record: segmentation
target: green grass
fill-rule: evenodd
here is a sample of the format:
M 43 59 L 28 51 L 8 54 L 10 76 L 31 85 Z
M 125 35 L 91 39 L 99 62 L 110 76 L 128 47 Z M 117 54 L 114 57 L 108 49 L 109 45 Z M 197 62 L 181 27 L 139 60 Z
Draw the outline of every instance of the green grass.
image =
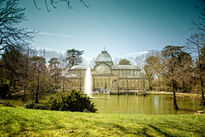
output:
M 16 108 L 0 106 L 0 136 L 60 136 L 98 136 L 96 137 L 105 136 L 165 136 L 205 136 L 205 115 L 196 115 L 192 114 L 182 115 L 153 115 L 131 114 L 113 114 L 91 113 L 69 112 L 40 110 L 36 110 L 26 109 L 18 107 Z

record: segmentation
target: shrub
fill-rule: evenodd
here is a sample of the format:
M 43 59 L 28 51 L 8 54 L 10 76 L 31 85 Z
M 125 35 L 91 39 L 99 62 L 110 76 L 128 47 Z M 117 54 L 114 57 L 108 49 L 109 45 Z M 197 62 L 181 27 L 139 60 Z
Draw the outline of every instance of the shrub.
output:
M 33 103 L 28 103 L 24 106 L 26 107 L 24 108 L 33 109 L 35 104 Z
M 47 108 L 46 104 L 38 104 L 32 103 L 28 103 L 24 106 L 29 109 L 43 109 L 41 110 L 47 109 Z
M 0 104 L 4 106 L 14 107 L 16 106 L 14 106 L 8 102 L 4 101 L 1 101 L 0 99 Z
M 51 96 L 47 104 L 47 109 L 52 110 L 56 110 L 65 111 L 69 110 L 70 111 L 78 111 L 82 112 L 86 110 L 87 111 L 92 112 L 96 112 L 97 109 L 95 108 L 93 103 L 91 101 L 89 97 L 80 91 L 70 90 L 72 91 L 65 92 L 61 92 L 54 94 L 56 95 Z

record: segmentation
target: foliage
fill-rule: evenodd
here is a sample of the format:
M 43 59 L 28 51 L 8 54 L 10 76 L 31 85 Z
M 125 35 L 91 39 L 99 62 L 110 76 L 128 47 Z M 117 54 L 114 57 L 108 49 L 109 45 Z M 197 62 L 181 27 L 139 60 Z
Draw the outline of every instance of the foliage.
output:
M 158 55 L 153 55 L 148 57 L 147 56 L 145 63 L 144 68 L 146 75 L 146 76 L 149 80 L 149 89 L 152 90 L 156 88 L 156 87 L 160 87 L 158 88 L 159 90 L 161 85 L 160 84 L 154 85 L 154 82 L 158 80 L 159 82 L 161 79 L 162 70 L 161 57 Z
M 13 105 L 8 102 L 0 100 L 0 105 L 12 107 L 15 107 Z
M 96 112 L 96 108 L 95 110 L 94 105 L 91 101 L 89 97 L 80 91 L 70 90 L 72 91 L 66 92 L 59 92 L 52 96 L 50 98 L 47 104 L 49 110 L 53 110 L 68 111 L 66 110 L 73 111 L 78 111 L 82 112 L 87 109 L 90 112 Z
M 14 92 L 18 91 L 22 83 L 21 83 L 20 79 L 23 79 L 25 77 L 24 66 L 25 66 L 24 61 L 26 57 L 23 54 L 23 47 L 19 46 L 11 46 L 9 49 L 5 50 L 4 54 L 2 54 L 1 65 L 5 67 L 0 67 L 1 69 L 1 81 L 9 81 L 7 85 L 8 85 L 8 90 L 5 90 L 5 92 L 8 91 L 8 93 L 5 93 L 8 94 L 10 97 L 11 93 L 10 91 Z M 4 85 L 6 86 L 5 83 Z
M 163 64 L 165 69 L 163 73 L 164 78 L 166 81 L 167 86 L 169 86 L 173 93 L 174 103 L 174 108 L 177 109 L 178 109 L 178 107 L 176 103 L 176 96 L 175 94 L 177 90 L 180 86 L 180 82 L 183 82 L 183 87 L 187 81 L 186 77 L 185 79 L 186 73 L 190 74 L 191 72 L 191 56 L 182 49 L 185 47 L 181 46 L 166 46 L 162 51 L 162 55 L 164 58 Z M 189 85 L 185 86 L 188 87 L 188 86 Z M 190 82 L 189 80 L 188 82 Z
M 91 136 L 95 137 L 104 136 L 155 136 L 159 137 L 170 136 L 205 136 L 205 115 L 193 115 L 195 114 L 187 115 L 154 115 L 150 114 L 146 115 L 142 114 L 114 114 L 92 113 L 70 112 L 66 111 L 62 112 L 57 111 L 37 110 L 18 108 L 4 107 L 0 107 L 0 123 L 1 127 L 0 132 L 0 136 L 65 136 Z
M 27 103 L 25 106 L 25 108 L 30 109 L 39 109 L 43 110 L 46 109 L 46 104 L 41 104 L 31 103 Z
M 131 65 L 130 61 L 126 59 L 122 59 L 119 61 L 119 65 Z
M 55 88 L 53 90 L 57 89 L 61 86 L 59 86 L 61 75 L 62 70 L 59 65 L 60 65 L 60 61 L 59 63 L 58 58 L 51 58 L 49 61 L 49 70 L 51 77 L 53 81 L 52 83 L 54 84 L 52 86 Z
M 33 56 L 31 59 L 32 70 L 34 77 L 37 81 L 37 84 L 32 85 L 35 86 L 36 86 L 36 92 L 35 103 L 39 103 L 39 99 L 38 101 L 39 96 L 40 84 L 41 86 L 40 79 L 42 78 L 40 78 L 42 74 L 46 72 L 46 63 L 45 58 L 38 56 Z
M 82 63 L 83 59 L 82 58 L 82 54 L 84 53 L 83 49 L 82 51 L 74 49 L 71 49 L 66 51 L 66 56 L 65 61 L 67 65 L 67 66 L 70 70 L 71 67 L 75 65 L 80 65 L 78 64 Z
M 9 88 L 8 84 L 2 84 L 1 82 L 0 87 L 0 98 L 9 98 L 10 92 L 9 93 Z
M 7 91 L 6 95 L 10 96 L 13 92 L 17 92 L 23 84 L 22 79 L 26 77 L 25 73 L 22 68 L 25 66 L 24 61 L 26 57 L 22 54 L 23 50 L 22 45 L 28 45 L 28 43 L 31 39 L 32 38 L 31 34 L 34 33 L 29 31 L 25 28 L 19 27 L 18 24 L 26 20 L 25 15 L 25 9 L 23 8 L 18 7 L 19 1 L 20 0 L 1 0 L 0 3 L 0 71 L 1 75 L 0 76 L 0 80 L 7 80 L 9 81 L 8 88 L 10 89 L 3 91 Z

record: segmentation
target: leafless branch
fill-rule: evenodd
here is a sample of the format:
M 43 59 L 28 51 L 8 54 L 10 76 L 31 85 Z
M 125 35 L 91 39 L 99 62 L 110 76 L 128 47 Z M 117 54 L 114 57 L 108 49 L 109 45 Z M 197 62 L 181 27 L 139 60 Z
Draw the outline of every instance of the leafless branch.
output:
M 84 0 L 80 0 L 80 1 L 87 9 L 89 7 Z
M 73 9 L 71 4 L 72 0 L 44 0 L 44 3 L 46 8 L 48 12 L 50 12 L 49 5 L 53 7 L 55 9 L 57 9 L 57 6 L 56 6 L 58 2 L 64 2 L 68 8 L 69 9 Z M 80 0 L 78 1 L 83 4 L 83 7 L 84 5 L 87 9 L 89 7 L 87 3 L 86 4 L 85 0 Z M 34 6 L 35 4 L 36 9 L 40 10 L 40 8 L 38 6 L 38 2 L 37 4 L 36 0 L 33 0 Z
M 48 7 L 47 0 L 44 0 L 45 5 L 48 12 L 50 12 L 50 11 Z
M 37 4 L 36 1 L 37 0 L 33 0 L 34 4 L 36 8 L 36 9 L 40 10 L 40 9 Z

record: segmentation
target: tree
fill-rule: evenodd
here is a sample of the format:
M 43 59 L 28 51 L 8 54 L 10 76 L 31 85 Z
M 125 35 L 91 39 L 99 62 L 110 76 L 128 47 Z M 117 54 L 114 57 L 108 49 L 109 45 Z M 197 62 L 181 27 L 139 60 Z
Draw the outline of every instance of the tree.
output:
M 205 105 L 204 90 L 204 76 L 202 71 L 202 67 L 201 50 L 202 48 L 205 44 L 205 38 L 204 40 L 205 32 L 205 0 L 201 0 L 201 5 L 196 7 L 199 9 L 200 9 L 200 13 L 199 20 L 197 21 L 193 21 L 193 26 L 195 30 L 193 34 L 191 34 L 190 38 L 188 40 L 189 45 L 187 46 L 189 50 L 193 53 L 196 53 L 198 60 L 197 59 L 198 64 L 197 67 L 198 67 L 200 83 L 201 97 L 201 105 Z
M 201 0 L 200 3 L 201 1 L 201 5 L 196 7 L 199 9 L 200 9 L 200 14 L 199 21 L 198 22 L 194 21 L 193 22 L 194 27 L 197 32 L 202 34 L 203 36 L 205 32 L 205 0 Z
M 180 79 L 181 71 L 183 71 L 181 65 L 183 65 L 184 61 L 183 61 L 188 55 L 188 53 L 184 52 L 183 49 L 185 47 L 181 46 L 166 46 L 162 51 L 162 55 L 164 58 L 163 64 L 165 68 L 164 75 L 165 78 L 167 82 L 168 86 L 170 86 L 172 88 L 173 96 L 173 106 L 175 110 L 178 110 L 178 108 L 176 100 L 176 93 Z
M 82 54 L 84 53 L 83 49 L 82 51 L 74 49 L 69 49 L 71 50 L 67 50 L 66 53 L 66 58 L 65 59 L 67 66 L 69 69 L 70 70 L 72 66 L 77 65 L 78 65 L 83 62 Z
M 178 90 L 181 92 L 190 92 L 192 91 L 192 87 L 193 87 L 192 83 L 194 83 L 193 80 L 193 68 L 192 59 L 191 55 L 185 52 L 183 52 L 179 55 L 178 66 L 178 74 L 179 72 L 178 80 L 179 78 L 178 83 Z
M 17 87 L 21 86 L 22 82 L 21 81 L 25 75 L 23 69 L 25 65 L 24 62 L 25 57 L 23 53 L 23 48 L 19 46 L 12 46 L 3 53 L 5 54 L 2 54 L 1 65 L 5 67 L 1 68 L 2 71 L 3 69 L 3 77 L 2 75 L 1 79 L 3 78 L 9 81 L 9 85 L 8 85 L 10 93 L 9 94 L 17 92 Z
M 37 81 L 36 88 L 36 90 L 35 103 L 39 103 L 39 95 L 40 81 L 40 77 L 46 70 L 45 59 L 42 57 L 39 56 L 35 56 L 31 58 L 32 66 L 34 74 L 34 78 L 35 76 Z
M 119 61 L 119 65 L 131 65 L 130 61 L 126 59 L 122 59 Z
M 205 44 L 201 49 L 200 51 L 201 55 L 200 53 L 201 63 L 203 75 L 204 77 L 205 71 Z
M 24 95 L 22 99 L 22 101 L 26 101 L 26 95 L 28 84 L 30 79 L 28 78 L 30 78 L 29 74 L 30 66 L 30 53 L 32 49 L 28 46 L 24 46 L 23 49 L 24 47 L 24 61 L 23 59 L 24 65 L 23 69 L 24 75 L 22 82 L 23 80 L 23 85 L 22 83 L 23 87 Z
M 140 55 L 142 56 L 138 56 L 133 60 L 135 60 L 135 64 L 139 69 L 143 70 L 146 58 L 146 55 L 144 54 Z
M 61 69 L 59 65 L 60 65 L 60 61 L 59 63 L 58 58 L 51 58 L 49 61 L 49 69 L 51 77 L 54 82 L 54 88 L 57 89 L 59 88 L 60 79 L 62 70 Z
M 20 72 L 18 72 L 17 67 L 19 65 L 14 65 L 20 63 L 19 60 L 21 55 L 20 50 L 22 50 L 23 49 L 19 47 L 19 44 L 22 45 L 26 43 L 32 38 L 31 35 L 34 32 L 28 32 L 26 28 L 22 28 L 17 26 L 20 22 L 25 21 L 25 17 L 24 13 L 25 9 L 23 8 L 19 8 L 18 5 L 18 0 L 0 0 L 0 58 L 3 58 L 4 61 L 0 64 L 0 68 L 3 69 L 8 69 L 4 71 L 10 72 L 10 79 L 10 85 L 13 84 L 13 90 L 17 89 L 16 88 L 15 86 L 17 80 L 19 83 L 19 78 Z M 23 65 L 23 62 L 21 62 L 21 65 Z M 21 75 L 25 75 L 21 72 Z
M 154 56 L 150 56 L 146 58 L 146 62 L 144 66 L 144 71 L 145 69 L 146 76 L 149 80 L 149 87 L 150 85 L 149 89 L 152 90 L 153 90 L 153 84 L 155 79 L 159 79 L 160 81 L 162 68 L 161 60 L 160 56 L 156 56 L 158 55 Z M 156 86 L 160 87 L 160 83 L 159 85 Z
M 200 35 L 197 33 L 193 34 L 192 34 L 189 39 L 187 39 L 189 43 L 190 44 L 186 47 L 193 53 L 195 53 L 198 59 L 198 61 L 197 59 L 199 66 L 198 64 L 199 70 L 199 75 L 201 90 L 201 104 L 204 105 L 205 105 L 204 90 L 204 82 L 203 78 L 204 79 L 202 67 L 201 50 L 204 45 L 205 45 L 204 41 L 204 37 Z
M 26 43 L 29 39 L 30 41 L 31 37 L 30 34 L 33 33 L 26 30 L 28 29 L 15 26 L 26 19 L 24 13 L 25 9 L 21 8 L 18 8 L 18 0 L 0 0 L 0 56 L 2 56 L 3 55 L 5 51 L 9 50 L 14 46 L 16 46 L 16 43 Z M 0 67 L 4 67 L 5 66 L 0 66 Z

